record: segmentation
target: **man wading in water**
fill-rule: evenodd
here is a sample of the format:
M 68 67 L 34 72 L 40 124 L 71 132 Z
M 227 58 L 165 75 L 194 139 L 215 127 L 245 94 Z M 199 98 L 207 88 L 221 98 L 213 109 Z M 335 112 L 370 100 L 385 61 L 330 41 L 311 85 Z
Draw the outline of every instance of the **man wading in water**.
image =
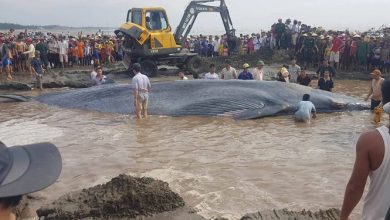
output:
M 138 119 L 147 118 L 148 116 L 147 110 L 149 97 L 149 93 L 151 89 L 151 85 L 148 77 L 140 72 L 141 70 L 141 65 L 137 63 L 134 63 L 132 68 L 133 72 L 135 75 L 132 80 L 133 93 L 134 97 L 134 105 L 136 109 L 136 114 Z
M 362 134 L 359 139 L 356 146 L 356 158 L 351 177 L 346 188 L 343 206 L 340 220 L 347 220 L 350 214 L 361 198 L 365 187 L 368 175 L 370 177 L 370 187 L 364 202 L 364 206 L 362 216 L 362 220 L 383 220 L 390 209 L 390 138 L 389 129 L 386 125 L 376 129 Z M 382 86 L 382 90 L 384 109 L 386 113 L 390 114 L 390 80 L 385 80 Z
M 383 79 L 382 76 L 381 71 L 376 69 L 371 73 L 372 79 L 373 77 L 369 93 L 366 98 L 365 101 L 367 101 L 371 96 L 371 110 L 373 110 L 378 106 L 379 106 L 382 101 L 382 98 L 381 87 L 384 81 L 384 77 Z

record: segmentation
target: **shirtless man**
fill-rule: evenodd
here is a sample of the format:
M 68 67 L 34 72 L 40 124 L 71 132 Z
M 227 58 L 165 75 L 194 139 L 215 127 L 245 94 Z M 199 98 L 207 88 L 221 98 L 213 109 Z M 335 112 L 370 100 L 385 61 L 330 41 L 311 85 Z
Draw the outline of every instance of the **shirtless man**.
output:
M 356 146 L 356 158 L 353 170 L 345 192 L 344 201 L 342 208 L 340 220 L 347 220 L 352 211 L 358 203 L 362 196 L 368 176 L 370 176 L 370 187 L 364 203 L 363 211 L 361 220 L 374 220 L 385 219 L 386 214 L 390 208 L 390 172 L 390 141 L 389 126 L 383 126 L 381 127 L 362 134 L 359 139 Z M 381 89 L 383 96 L 384 111 L 390 115 L 390 80 L 384 81 Z
M 382 95 L 381 88 L 384 81 L 384 77 L 383 79 L 382 76 L 381 71 L 376 69 L 371 74 L 373 79 L 372 80 L 372 81 L 369 93 L 365 99 L 366 102 L 371 96 L 371 110 L 373 110 L 378 106 L 379 106 L 382 101 Z
M 17 41 L 16 42 L 16 46 L 15 44 L 17 55 L 16 66 L 18 70 L 24 72 L 26 69 L 26 57 L 28 57 L 24 54 L 26 47 L 27 47 L 25 43 L 23 42 L 21 37 L 18 37 Z

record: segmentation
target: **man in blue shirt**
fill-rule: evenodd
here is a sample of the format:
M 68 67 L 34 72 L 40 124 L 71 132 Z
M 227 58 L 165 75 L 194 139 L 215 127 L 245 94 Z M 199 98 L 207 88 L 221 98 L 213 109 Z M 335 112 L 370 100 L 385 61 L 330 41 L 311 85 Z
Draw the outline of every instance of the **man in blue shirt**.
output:
M 31 64 L 32 68 L 37 80 L 37 85 L 36 85 L 41 91 L 43 88 L 42 84 L 43 82 L 43 68 L 42 63 L 40 59 L 40 53 L 37 49 L 35 52 L 35 57 L 32 59 Z
M 248 63 L 245 63 L 243 66 L 243 70 L 244 68 L 243 72 L 240 73 L 238 77 L 239 80 L 253 80 L 253 77 L 252 72 L 251 74 L 248 70 L 250 66 Z

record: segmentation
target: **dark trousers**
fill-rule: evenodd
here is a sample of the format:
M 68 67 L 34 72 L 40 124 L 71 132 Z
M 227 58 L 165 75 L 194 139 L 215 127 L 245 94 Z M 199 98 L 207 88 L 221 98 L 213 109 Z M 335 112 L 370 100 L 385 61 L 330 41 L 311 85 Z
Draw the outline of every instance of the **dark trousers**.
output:
M 55 67 L 58 67 L 60 65 L 59 58 L 59 54 L 55 53 L 50 53 L 47 55 L 49 64 L 53 67 L 51 68 Z
M 282 36 L 278 35 L 276 37 L 276 46 L 278 50 L 281 48 L 282 40 Z
M 381 101 L 378 101 L 371 99 L 371 110 L 373 110 L 378 106 L 380 105 Z
M 41 60 L 44 65 L 45 68 L 47 68 L 49 63 L 47 54 L 41 54 L 40 57 Z
M 91 65 L 91 56 L 89 55 L 87 55 L 83 57 L 82 64 L 85 65 Z

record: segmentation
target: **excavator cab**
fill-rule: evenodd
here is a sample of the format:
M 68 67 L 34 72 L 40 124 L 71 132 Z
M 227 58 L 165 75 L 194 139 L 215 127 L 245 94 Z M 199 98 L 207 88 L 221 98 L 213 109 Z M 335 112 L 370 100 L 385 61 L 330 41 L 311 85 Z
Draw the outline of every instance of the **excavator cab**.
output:
M 124 64 L 130 68 L 132 63 L 140 62 L 144 73 L 150 76 L 154 76 L 157 72 L 157 65 L 163 61 L 168 60 L 172 60 L 176 62 L 178 59 L 173 59 L 170 54 L 178 54 L 181 50 L 181 46 L 177 44 L 169 23 L 167 15 L 164 9 L 160 7 L 148 7 L 144 8 L 131 8 L 127 13 L 126 22 L 119 29 L 115 30 L 115 34 L 119 37 L 123 38 L 123 45 L 125 53 Z M 186 62 L 179 58 L 179 63 Z
M 134 45 L 126 45 L 135 50 L 139 49 L 140 55 L 147 55 L 154 54 L 169 53 L 175 52 L 179 49 L 180 51 L 180 46 L 176 44 L 171 28 L 169 24 L 168 18 L 164 9 L 159 7 L 152 7 L 148 8 L 133 8 L 128 11 L 127 16 L 126 23 L 122 25 L 120 29 L 116 31 L 117 36 L 121 34 L 127 37 L 135 40 Z

